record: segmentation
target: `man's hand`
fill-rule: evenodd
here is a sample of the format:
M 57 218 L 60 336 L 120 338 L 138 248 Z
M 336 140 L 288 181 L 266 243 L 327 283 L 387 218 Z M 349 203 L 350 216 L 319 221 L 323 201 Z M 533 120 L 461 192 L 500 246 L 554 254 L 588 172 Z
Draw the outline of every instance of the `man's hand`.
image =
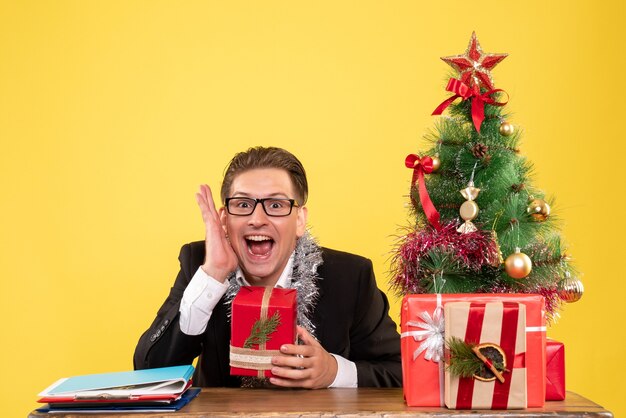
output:
M 224 230 L 221 225 L 220 218 L 215 206 L 210 189 L 208 185 L 201 185 L 199 193 L 196 194 L 196 199 L 201 212 L 205 227 L 206 232 L 205 247 L 205 259 L 204 263 L 201 267 L 205 273 L 223 283 L 228 275 L 237 268 L 238 263 L 237 258 L 227 238 Z
M 289 387 L 298 387 L 314 389 L 322 388 L 326 388 L 332 384 L 336 376 L 338 367 L 335 358 L 327 352 L 311 334 L 303 328 L 298 325 L 297 332 L 304 345 L 298 345 L 288 344 L 281 346 L 280 352 L 284 355 L 276 356 L 271 360 L 274 367 L 270 370 L 274 376 L 269 379 L 271 383 L 278 386 Z

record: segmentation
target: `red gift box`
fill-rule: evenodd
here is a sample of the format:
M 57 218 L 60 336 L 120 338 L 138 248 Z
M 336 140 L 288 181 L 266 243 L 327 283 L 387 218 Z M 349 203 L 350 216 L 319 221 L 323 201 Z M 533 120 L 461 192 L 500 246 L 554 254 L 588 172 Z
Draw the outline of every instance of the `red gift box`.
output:
M 565 382 L 565 352 L 563 343 L 549 339 L 546 342 L 546 400 L 564 400 L 566 395 Z
M 296 340 L 296 290 L 266 287 L 242 286 L 232 302 L 230 357 L 230 374 L 235 375 L 265 377 L 271 377 L 271 358 L 279 353 L 280 346 L 284 344 L 294 344 Z
M 493 345 L 499 347 L 503 356 L 503 366 L 505 370 L 501 372 L 502 382 L 496 376 L 488 380 L 485 375 L 469 377 L 461 377 L 453 375 L 448 368 L 445 372 L 445 403 L 448 408 L 455 409 L 521 409 L 527 407 L 525 358 L 526 346 L 526 313 L 524 304 L 513 302 L 491 302 L 487 303 L 467 302 L 453 302 L 445 304 L 445 338 L 447 343 L 454 337 L 469 344 L 476 345 L 489 343 L 493 349 Z M 451 363 L 456 359 L 450 358 Z
M 545 386 L 546 376 L 545 349 L 546 333 L 545 302 L 543 296 L 532 294 L 414 294 L 403 297 L 401 313 L 401 330 L 402 334 L 401 345 L 404 396 L 408 406 L 444 406 L 444 383 L 443 342 L 444 325 L 443 318 L 443 305 L 448 302 L 470 301 L 477 302 L 509 301 L 523 303 L 526 307 L 526 357 L 527 379 L 530 384 L 527 391 L 527 399 L 528 407 L 542 407 L 545 402 Z

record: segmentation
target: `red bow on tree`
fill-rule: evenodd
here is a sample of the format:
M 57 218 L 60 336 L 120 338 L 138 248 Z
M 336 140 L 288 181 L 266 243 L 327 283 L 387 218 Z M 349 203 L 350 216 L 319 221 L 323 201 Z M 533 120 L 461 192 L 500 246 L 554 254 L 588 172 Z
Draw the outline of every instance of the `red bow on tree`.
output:
M 472 99 L 472 119 L 477 132 L 480 133 L 480 128 L 484 118 L 484 109 L 485 103 L 497 106 L 503 106 L 508 102 L 497 102 L 489 96 L 498 92 L 505 92 L 501 89 L 490 89 L 481 95 L 479 88 L 476 84 L 471 88 L 460 80 L 451 78 L 448 83 L 446 90 L 455 93 L 455 95 L 447 99 L 436 108 L 432 115 L 441 115 L 448 106 L 458 98 L 462 98 L 462 100 Z
M 411 188 L 415 187 L 416 180 L 418 182 L 420 202 L 428 220 L 435 229 L 440 230 L 441 226 L 439 222 L 440 216 L 439 212 L 436 209 L 429 195 L 425 184 L 424 173 L 428 174 L 433 171 L 433 163 L 432 158 L 428 156 L 420 157 L 414 154 L 409 154 L 405 160 L 405 166 L 408 168 L 413 169 L 413 174 L 411 184 Z M 415 206 L 416 203 L 411 193 L 411 198 Z

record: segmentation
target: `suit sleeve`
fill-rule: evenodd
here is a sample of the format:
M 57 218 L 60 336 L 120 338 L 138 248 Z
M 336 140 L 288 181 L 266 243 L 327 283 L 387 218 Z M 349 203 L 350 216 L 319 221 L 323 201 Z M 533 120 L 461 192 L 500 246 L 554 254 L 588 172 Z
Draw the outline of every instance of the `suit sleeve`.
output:
M 359 273 L 359 285 L 355 316 L 353 324 L 350 330 L 350 360 L 355 362 L 357 369 L 358 387 L 402 387 L 402 375 L 400 349 L 400 339 L 396 325 L 389 315 L 389 305 L 387 297 L 377 286 L 371 262 L 367 259 Z
M 179 259 L 181 268 L 167 298 L 157 313 L 156 318 L 148 329 L 142 334 L 136 347 L 133 360 L 135 369 L 141 369 L 190 364 L 202 352 L 202 335 L 192 336 L 181 332 L 179 324 L 179 308 L 183 293 L 193 276 L 195 260 L 202 257 L 191 244 L 187 244 L 181 248 Z

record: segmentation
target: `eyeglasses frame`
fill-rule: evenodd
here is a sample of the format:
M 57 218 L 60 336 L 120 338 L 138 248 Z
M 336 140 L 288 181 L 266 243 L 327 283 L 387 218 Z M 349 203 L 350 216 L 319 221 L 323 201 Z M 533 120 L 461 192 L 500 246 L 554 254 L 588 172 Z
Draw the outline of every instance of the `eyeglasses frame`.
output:
M 301 207 L 297 203 L 295 199 L 277 198 L 274 197 L 257 199 L 259 198 L 241 197 L 230 197 L 225 199 L 225 207 L 227 211 L 230 215 L 237 216 L 249 216 L 253 214 L 256 209 L 257 205 L 260 203 L 266 215 L 272 217 L 285 217 L 291 215 L 294 207 Z M 266 208 L 264 204 L 265 201 L 269 201 L 274 200 L 288 201 L 290 204 L 289 213 L 282 215 L 273 215 L 268 213 Z M 251 212 L 245 215 L 241 214 L 236 214 L 231 212 L 229 206 L 229 202 L 235 199 L 245 199 L 255 202 Z

